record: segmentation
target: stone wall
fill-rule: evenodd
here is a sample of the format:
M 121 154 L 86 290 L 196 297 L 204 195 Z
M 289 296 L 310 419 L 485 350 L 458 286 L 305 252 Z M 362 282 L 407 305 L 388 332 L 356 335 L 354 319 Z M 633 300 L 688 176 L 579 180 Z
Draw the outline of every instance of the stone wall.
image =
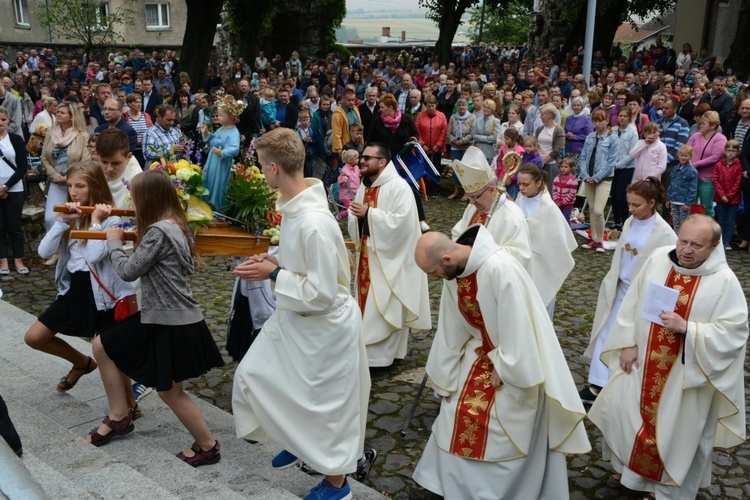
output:
M 59 61 L 63 61 L 75 58 L 79 60 L 83 57 L 84 53 L 83 46 L 72 44 L 62 44 L 58 43 L 36 44 L 5 42 L 0 42 L 0 49 L 5 55 L 5 61 L 13 66 L 17 52 L 23 52 L 28 55 L 30 48 L 39 51 L 42 47 L 51 48 Z M 99 61 L 106 60 L 109 53 L 123 52 L 124 55 L 136 48 L 140 49 L 150 56 L 151 52 L 156 50 L 163 54 L 167 50 L 181 50 L 181 45 L 148 46 L 132 45 L 109 45 L 103 49 L 93 49 L 92 52 L 94 58 Z

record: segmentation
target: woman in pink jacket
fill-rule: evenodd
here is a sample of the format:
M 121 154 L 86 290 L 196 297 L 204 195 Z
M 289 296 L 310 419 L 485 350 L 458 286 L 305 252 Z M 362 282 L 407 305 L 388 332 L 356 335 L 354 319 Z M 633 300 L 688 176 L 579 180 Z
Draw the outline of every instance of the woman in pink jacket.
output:
M 715 194 L 715 190 L 712 180 L 714 168 L 722 158 L 727 141 L 726 137 L 717 131 L 720 121 L 718 113 L 714 111 L 706 111 L 697 121 L 700 125 L 699 131 L 690 137 L 687 144 L 693 147 L 694 153 L 692 164 L 698 171 L 698 193 L 699 203 L 706 208 L 706 215 L 714 217 L 713 199 Z

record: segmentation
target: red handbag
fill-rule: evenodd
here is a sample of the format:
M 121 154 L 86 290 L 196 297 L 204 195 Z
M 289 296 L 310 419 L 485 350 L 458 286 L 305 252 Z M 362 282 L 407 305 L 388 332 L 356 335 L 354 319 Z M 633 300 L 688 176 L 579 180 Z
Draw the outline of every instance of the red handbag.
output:
M 117 300 L 115 296 L 106 288 L 91 267 L 87 264 L 91 274 L 95 279 L 99 285 L 115 303 L 114 314 L 114 318 L 117 323 L 121 322 L 139 311 L 137 299 L 137 295 L 135 294 L 129 295 L 121 299 Z

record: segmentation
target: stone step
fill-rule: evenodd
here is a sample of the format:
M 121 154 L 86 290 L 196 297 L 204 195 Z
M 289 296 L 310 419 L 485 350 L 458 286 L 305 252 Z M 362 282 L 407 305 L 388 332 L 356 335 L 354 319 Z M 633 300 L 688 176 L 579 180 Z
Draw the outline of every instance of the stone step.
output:
M 65 499 L 88 500 L 95 500 L 94 496 L 74 482 L 43 461 L 30 451 L 25 449 L 22 461 L 25 466 L 28 470 L 40 483 L 50 499 Z
M 178 497 L 105 451 L 90 445 L 78 436 L 51 418 L 22 401 L 14 394 L 6 401 L 24 446 L 24 451 L 29 453 L 67 479 L 93 498 L 124 499 L 143 498 L 177 499 Z M 49 477 L 37 470 L 34 477 L 51 498 L 71 498 L 54 496 L 54 490 L 60 485 L 53 479 L 57 476 Z
M 175 457 L 176 453 L 187 448 L 193 440 L 168 407 L 154 393 L 140 402 L 144 417 L 136 421 L 136 430 L 125 438 L 113 440 L 110 444 L 97 449 L 85 443 L 85 437 L 92 428 L 96 427 L 109 409 L 98 372 L 82 377 L 74 389 L 66 393 L 56 393 L 56 383 L 70 368 L 70 364 L 61 359 L 34 351 L 24 344 L 23 335 L 36 318 L 0 300 L 0 379 L 4 380 L 3 395 L 10 408 L 13 420 L 27 420 L 22 410 L 18 417 L 11 402 L 21 401 L 32 410 L 47 415 L 54 415 L 55 423 L 69 431 L 80 444 L 106 454 L 112 460 L 142 475 L 176 497 L 183 498 L 231 498 L 246 497 L 270 499 L 287 499 L 303 496 L 321 480 L 321 476 L 310 476 L 296 469 L 277 471 L 270 466 L 270 460 L 281 450 L 273 443 L 251 445 L 235 437 L 233 417 L 228 413 L 198 398 L 193 397 L 201 410 L 213 434 L 222 444 L 222 460 L 219 464 L 194 469 Z M 350 479 L 352 489 L 357 498 L 383 498 L 380 493 Z M 32 421 L 24 423 L 24 431 L 19 430 L 23 441 L 34 439 L 39 425 Z M 75 348 L 87 354 L 91 352 L 90 344 L 82 339 L 63 336 Z M 42 454 L 36 458 L 52 467 Z

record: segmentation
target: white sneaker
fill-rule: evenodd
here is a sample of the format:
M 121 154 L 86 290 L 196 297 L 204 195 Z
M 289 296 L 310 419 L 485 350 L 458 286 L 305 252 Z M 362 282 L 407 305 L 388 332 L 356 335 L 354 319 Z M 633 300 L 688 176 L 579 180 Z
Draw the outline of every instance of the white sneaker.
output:
M 424 221 L 422 221 L 421 220 L 420 225 L 421 230 L 423 233 L 428 231 L 431 229 L 429 225 Z
M 57 264 L 59 257 L 59 256 L 60 255 L 56 254 L 49 259 L 44 262 L 43 261 L 43 265 L 48 266 L 53 266 Z

